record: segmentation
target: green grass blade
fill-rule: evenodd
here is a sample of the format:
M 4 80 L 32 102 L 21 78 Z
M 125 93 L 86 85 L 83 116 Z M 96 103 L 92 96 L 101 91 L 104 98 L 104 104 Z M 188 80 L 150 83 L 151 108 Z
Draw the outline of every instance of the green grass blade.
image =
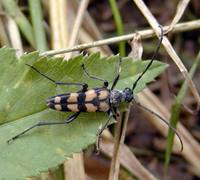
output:
M 123 35 L 124 33 L 124 29 L 121 17 L 119 10 L 117 6 L 116 0 L 109 0 L 112 11 L 112 15 L 113 14 L 116 25 L 117 31 L 117 35 Z M 126 55 L 125 50 L 125 42 L 123 41 L 121 42 L 119 42 L 119 51 L 121 56 L 124 57 Z
M 170 121 L 172 126 L 175 127 L 176 127 L 178 120 L 180 116 L 181 105 L 184 99 L 188 89 L 188 85 L 186 81 L 185 81 L 181 87 L 179 92 L 176 98 L 175 97 L 175 102 L 173 106 L 172 107 Z M 169 128 L 167 139 L 167 146 L 165 154 L 165 172 L 167 172 L 168 167 L 170 160 L 173 146 L 174 134 L 174 132 L 170 129 Z M 192 66 L 189 72 L 189 76 L 192 78 L 196 70 L 197 69 L 200 62 L 200 51 L 199 53 L 194 64 Z
M 36 49 L 42 52 L 46 51 L 48 49 L 47 47 L 47 43 L 45 34 L 43 21 L 42 14 L 41 5 L 41 1 L 39 0 L 29 0 L 29 6 L 31 17 L 32 22 L 33 26 L 34 35 L 36 44 Z

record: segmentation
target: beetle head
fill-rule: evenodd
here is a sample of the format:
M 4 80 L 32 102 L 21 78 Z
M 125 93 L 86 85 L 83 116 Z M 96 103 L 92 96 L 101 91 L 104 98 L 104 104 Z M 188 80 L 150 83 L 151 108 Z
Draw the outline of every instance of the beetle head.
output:
M 125 102 L 129 102 L 128 103 L 132 101 L 134 97 L 133 98 L 133 93 L 131 89 L 130 88 L 126 88 L 124 89 L 122 95 L 123 93 L 123 98 Z

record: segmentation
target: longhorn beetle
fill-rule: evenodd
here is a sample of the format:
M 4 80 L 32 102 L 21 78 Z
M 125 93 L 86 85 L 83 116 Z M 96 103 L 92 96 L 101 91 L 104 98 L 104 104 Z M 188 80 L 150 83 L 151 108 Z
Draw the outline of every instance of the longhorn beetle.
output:
M 52 79 L 46 75 L 42 73 L 37 69 L 31 65 L 27 64 L 26 65 L 47 79 L 51 81 L 57 85 L 77 86 L 81 86 L 81 90 L 77 92 L 56 95 L 46 100 L 46 103 L 49 108 L 59 111 L 70 112 L 74 112 L 74 114 L 70 115 L 65 121 L 61 122 L 40 122 L 30 127 L 13 137 L 7 141 L 8 143 L 18 138 L 32 129 L 36 127 L 50 125 L 67 124 L 73 121 L 79 116 L 81 112 L 106 112 L 108 115 L 108 120 L 104 126 L 100 129 L 97 135 L 97 150 L 99 145 L 99 138 L 104 129 L 108 126 L 109 122 L 112 117 L 116 119 L 119 104 L 123 102 L 130 103 L 134 98 L 133 92 L 137 84 L 144 74 L 145 74 L 152 64 L 155 58 L 158 53 L 163 37 L 163 30 L 160 25 L 161 32 L 160 39 L 156 49 L 149 63 L 133 84 L 132 88 L 127 87 L 122 91 L 114 89 L 118 81 L 120 76 L 121 66 L 121 58 L 119 58 L 118 71 L 117 75 L 115 77 L 110 89 L 108 89 L 109 84 L 108 81 L 101 78 L 90 75 L 82 63 L 82 68 L 85 73 L 89 78 L 97 80 L 103 82 L 103 86 L 95 88 L 89 89 L 87 83 L 71 83 L 59 82 Z M 183 147 L 182 140 L 177 132 L 167 121 L 157 114 L 139 104 L 137 104 L 141 107 L 151 112 L 158 117 L 173 130 L 178 137 L 181 143 L 181 151 Z

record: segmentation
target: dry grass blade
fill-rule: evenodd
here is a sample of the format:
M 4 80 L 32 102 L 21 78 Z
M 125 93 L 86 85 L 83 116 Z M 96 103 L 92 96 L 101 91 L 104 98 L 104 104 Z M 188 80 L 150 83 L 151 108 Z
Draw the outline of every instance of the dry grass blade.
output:
M 82 32 L 83 30 L 85 35 L 86 33 L 87 32 L 90 36 L 91 37 L 93 37 L 93 41 L 96 40 L 103 39 L 102 35 L 99 29 L 96 25 L 93 19 L 90 15 L 87 10 L 84 13 L 84 22 L 87 22 L 87 25 L 86 23 L 82 23 L 81 30 L 82 28 Z M 77 1 L 73 1 L 71 2 L 73 11 L 76 12 L 78 11 L 78 3 Z M 108 46 L 104 46 L 100 48 L 102 49 L 107 53 L 105 54 L 110 54 L 112 53 L 109 47 Z M 81 36 L 78 37 L 82 38 L 78 40 L 81 41 L 78 43 L 83 42 L 91 42 L 89 41 L 80 40 L 85 38 Z M 90 39 L 92 38 L 90 38 L 88 38 Z
M 140 179 L 143 180 L 149 179 L 150 180 L 155 180 L 156 178 L 146 169 L 144 167 L 138 160 L 132 152 L 128 146 L 124 145 L 122 145 L 121 150 L 119 156 L 121 165 L 126 169 L 132 173 L 130 174 L 133 174 Z M 101 149 L 103 153 L 111 157 L 112 157 L 113 149 L 113 142 L 105 139 L 103 137 L 103 139 L 101 142 Z
M 182 16 L 190 1 L 191 0 L 181 0 L 183 1 L 179 1 L 179 3 L 177 7 L 176 13 L 170 25 L 168 30 L 167 31 L 167 32 L 172 31 L 172 30 L 177 23 L 178 23 Z
M 134 59 L 142 59 L 143 47 L 142 48 L 141 35 L 138 33 L 137 32 L 133 38 L 133 40 L 129 43 L 131 47 L 131 51 L 128 56 L 133 58 Z
M 66 2 L 63 0 L 53 1 L 55 0 L 50 0 L 50 20 L 52 36 L 52 49 L 59 49 L 65 47 L 67 47 L 68 43 L 68 35 L 66 19 L 67 19 L 66 16 L 67 12 L 66 14 Z
M 83 166 L 84 168 L 83 159 L 83 154 L 81 153 L 76 153 L 78 154 L 74 154 L 73 157 L 66 160 L 64 165 L 65 167 L 65 172 L 64 170 L 65 175 L 65 179 L 74 180 L 84 180 L 86 179 L 85 172 Z
M 7 26 L 9 37 L 11 44 L 11 46 L 17 50 L 16 53 L 16 54 L 19 58 L 23 53 L 23 47 L 22 45 L 20 33 L 16 23 L 15 22 L 12 18 L 8 17 L 6 18 L 7 20 Z
M 115 180 L 118 179 L 119 174 L 120 164 L 119 156 L 121 148 L 121 142 L 123 145 L 122 138 L 122 134 L 121 130 L 123 126 L 123 120 L 121 115 L 117 117 L 117 123 L 115 124 L 115 128 L 114 145 L 113 152 L 110 168 L 109 174 L 109 178 L 107 179 L 111 180 Z
M 196 88 L 193 82 L 189 76 L 187 69 L 186 69 L 181 60 L 176 53 L 171 44 L 166 36 L 164 36 L 163 39 L 162 43 L 164 47 L 177 66 L 184 77 L 189 83 L 189 85 L 190 89 L 194 96 L 197 102 L 199 107 L 200 107 L 200 97 Z M 154 30 L 157 36 L 159 37 L 159 31 L 160 33 L 159 25 L 155 18 L 154 18 L 152 14 L 142 0 L 134 0 L 135 3 L 143 14 L 151 26 Z
M 90 0 L 82 0 L 80 3 L 80 4 L 77 14 L 74 25 L 72 30 L 72 34 L 71 34 L 68 46 L 70 47 L 75 45 L 77 39 L 78 33 L 84 17 L 84 14 L 87 8 L 89 1 Z M 66 54 L 64 59 L 68 59 L 71 58 L 72 54 L 72 52 L 68 54 Z

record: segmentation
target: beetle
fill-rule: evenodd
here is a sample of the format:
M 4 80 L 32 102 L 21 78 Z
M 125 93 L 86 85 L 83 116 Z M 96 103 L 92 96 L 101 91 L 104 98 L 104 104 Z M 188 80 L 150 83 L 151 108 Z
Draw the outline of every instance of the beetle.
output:
M 102 87 L 93 88 L 88 90 L 88 83 L 74 83 L 76 82 L 68 83 L 55 81 L 55 80 L 42 73 L 32 65 L 26 64 L 28 66 L 33 70 L 57 85 L 78 86 L 82 88 L 76 92 L 60 94 L 49 98 L 46 101 L 47 106 L 52 109 L 59 111 L 70 112 L 74 113 L 68 117 L 65 121 L 59 122 L 40 122 L 32 126 L 13 137 L 7 141 L 9 143 L 14 140 L 18 138 L 32 129 L 36 127 L 50 125 L 67 124 L 73 121 L 83 112 L 106 112 L 108 115 L 108 120 L 100 130 L 97 134 L 97 150 L 99 145 L 99 138 L 102 133 L 104 129 L 106 129 L 109 123 L 112 118 L 116 119 L 119 105 L 124 102 L 126 103 L 130 103 L 134 100 L 134 96 L 133 92 L 139 81 L 142 77 L 145 74 L 152 64 L 155 58 L 158 53 L 163 37 L 163 30 L 160 26 L 161 30 L 161 34 L 159 42 L 157 47 L 150 61 L 144 70 L 139 76 L 133 84 L 132 88 L 127 87 L 122 91 L 114 89 L 119 79 L 121 70 L 121 58 L 119 58 L 118 67 L 118 72 L 114 79 L 110 89 L 108 88 L 109 84 L 107 80 L 91 75 L 86 69 L 84 64 L 81 66 L 84 72 L 89 78 L 97 80 L 103 83 Z M 139 104 L 137 104 L 141 107 L 151 112 L 158 117 L 173 130 L 178 137 L 181 143 L 181 151 L 183 147 L 182 141 L 176 130 L 163 118 L 157 114 Z

